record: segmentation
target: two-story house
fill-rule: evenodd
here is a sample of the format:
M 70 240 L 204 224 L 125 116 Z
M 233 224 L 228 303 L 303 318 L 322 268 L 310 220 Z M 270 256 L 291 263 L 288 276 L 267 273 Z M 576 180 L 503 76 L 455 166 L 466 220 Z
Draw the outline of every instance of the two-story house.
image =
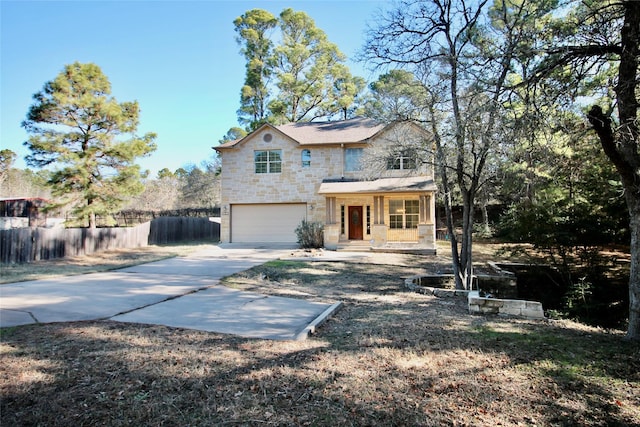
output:
M 365 117 L 342 121 L 293 123 L 280 126 L 265 125 L 243 138 L 214 147 L 220 154 L 222 167 L 221 184 L 221 241 L 239 243 L 296 242 L 295 228 L 304 220 L 324 223 L 324 244 L 327 249 L 355 246 L 380 251 L 401 251 L 425 253 L 435 253 L 435 186 L 432 166 L 420 148 L 431 144 L 429 134 L 414 124 L 401 122 L 385 126 Z

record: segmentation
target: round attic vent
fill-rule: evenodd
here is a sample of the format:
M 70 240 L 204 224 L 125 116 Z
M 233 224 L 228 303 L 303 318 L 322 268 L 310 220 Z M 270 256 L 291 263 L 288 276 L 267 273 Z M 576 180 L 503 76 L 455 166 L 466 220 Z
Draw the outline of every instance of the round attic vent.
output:
M 271 142 L 272 140 L 272 134 L 268 133 L 267 133 L 263 135 L 263 141 L 266 142 Z

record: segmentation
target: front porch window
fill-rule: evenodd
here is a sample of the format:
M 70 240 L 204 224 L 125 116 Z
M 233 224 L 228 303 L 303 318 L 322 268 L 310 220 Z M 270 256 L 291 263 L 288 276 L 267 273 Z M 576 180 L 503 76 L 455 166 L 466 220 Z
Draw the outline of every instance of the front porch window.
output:
M 389 214 L 390 222 L 389 224 L 391 229 L 406 229 L 417 228 L 419 220 L 419 200 L 392 200 L 389 201 Z

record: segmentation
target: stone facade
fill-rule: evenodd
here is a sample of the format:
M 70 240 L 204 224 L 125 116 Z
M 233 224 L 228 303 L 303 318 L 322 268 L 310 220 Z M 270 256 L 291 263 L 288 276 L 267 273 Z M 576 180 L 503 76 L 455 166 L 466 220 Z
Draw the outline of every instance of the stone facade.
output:
M 361 206 L 363 214 L 363 240 L 379 247 L 387 244 L 389 227 L 389 200 L 396 198 L 421 200 L 421 219 L 415 234 L 414 245 L 419 244 L 424 248 L 435 248 L 435 198 L 432 191 L 362 193 L 329 195 L 318 193 L 323 182 L 349 182 L 378 177 L 400 177 L 409 174 L 433 180 L 433 172 L 427 161 L 412 171 L 377 169 L 366 163 L 361 171 L 350 171 L 346 169 L 345 155 L 347 148 L 363 148 L 365 153 L 373 153 L 368 157 L 375 157 L 381 145 L 393 144 L 388 132 L 363 141 L 336 142 L 327 137 L 328 142 L 311 142 L 298 140 L 269 125 L 265 125 L 240 141 L 216 148 L 220 152 L 222 162 L 221 185 L 221 242 L 229 242 L 231 237 L 230 215 L 234 204 L 268 204 L 299 203 L 307 205 L 307 220 L 325 224 L 325 247 L 335 249 L 339 242 L 349 239 L 349 225 L 345 218 L 345 212 L 349 206 Z M 281 150 L 281 173 L 255 173 L 254 152 L 263 150 Z M 374 196 L 379 196 L 385 214 L 374 217 Z M 303 161 L 303 149 L 310 152 L 310 163 L 306 166 Z M 328 198 L 332 198 L 330 209 L 327 209 Z M 328 212 L 333 210 L 331 219 Z
M 221 230 L 221 241 L 228 242 L 230 235 L 228 216 L 231 204 L 276 203 L 307 203 L 307 221 L 324 222 L 325 198 L 316 192 L 325 177 L 339 177 L 342 163 L 341 150 L 331 147 L 320 147 L 311 149 L 311 164 L 307 167 L 302 166 L 302 150 L 306 148 L 270 128 L 266 128 L 252 135 L 232 150 L 225 151 L 222 157 L 221 194 L 222 217 Z M 282 150 L 282 172 L 257 174 L 254 169 L 254 154 L 255 150 Z M 270 142 L 263 141 L 265 133 L 272 135 Z

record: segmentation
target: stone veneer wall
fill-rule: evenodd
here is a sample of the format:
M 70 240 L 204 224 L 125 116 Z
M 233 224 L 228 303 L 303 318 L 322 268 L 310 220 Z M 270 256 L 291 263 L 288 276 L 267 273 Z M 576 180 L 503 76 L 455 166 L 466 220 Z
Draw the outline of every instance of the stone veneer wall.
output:
M 231 204 L 276 203 L 307 203 L 307 221 L 325 222 L 325 197 L 318 194 L 319 187 L 324 179 L 361 178 L 364 172 L 344 172 L 344 148 L 337 144 L 332 146 L 302 146 L 277 132 L 267 128 L 252 135 L 246 140 L 232 148 L 224 150 L 221 156 L 222 161 L 221 186 L 221 242 L 228 242 L 230 237 L 229 217 Z M 282 173 L 256 174 L 254 170 L 254 150 L 277 150 L 282 150 Z M 407 138 L 413 131 L 404 129 L 395 135 L 385 134 L 378 140 L 374 141 L 372 145 L 398 145 L 397 139 Z M 364 206 L 373 204 L 369 196 L 350 198 L 347 204 Z M 311 167 L 302 167 L 301 153 L 305 149 L 311 150 Z M 424 174 L 433 178 L 433 170 L 427 165 L 422 165 L 414 174 Z M 381 176 L 405 176 L 407 171 L 381 171 Z M 263 136 L 268 133 L 273 136 L 269 142 L 264 141 Z M 434 197 L 432 197 L 431 215 L 435 215 L 434 208 Z M 364 144 L 350 144 L 349 147 L 364 147 Z M 379 154 L 380 149 L 372 148 L 373 152 Z M 388 225 L 388 205 L 385 221 Z M 365 235 L 364 239 L 369 240 L 372 235 Z M 340 200 L 337 205 L 339 210 L 339 205 L 346 202 Z
M 322 180 L 327 177 L 340 177 L 342 172 L 342 149 L 338 147 L 303 147 L 276 132 L 267 129 L 254 135 L 234 148 L 225 150 L 222 155 L 221 193 L 221 241 L 228 242 L 230 233 L 229 222 L 230 204 L 275 203 L 307 203 L 307 220 L 324 223 L 325 211 L 325 198 L 317 193 Z M 274 173 L 256 174 L 254 168 L 254 150 L 282 150 L 282 172 Z M 305 148 L 311 151 L 311 167 L 302 167 L 301 152 Z M 272 133 L 272 139 L 269 143 L 262 139 L 265 133 Z

